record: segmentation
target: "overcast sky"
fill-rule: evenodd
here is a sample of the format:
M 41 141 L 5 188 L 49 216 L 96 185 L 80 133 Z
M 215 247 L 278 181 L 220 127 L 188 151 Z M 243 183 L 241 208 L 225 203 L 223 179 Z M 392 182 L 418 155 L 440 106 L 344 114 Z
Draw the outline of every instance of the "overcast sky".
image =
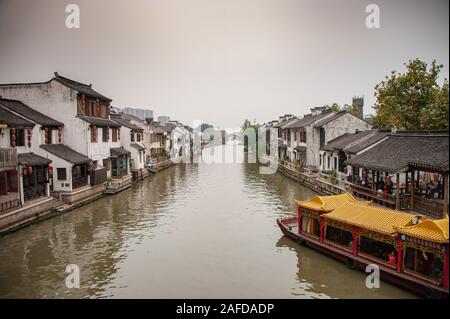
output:
M 353 95 L 366 95 L 365 113 L 372 113 L 374 86 L 392 70 L 401 71 L 403 62 L 416 57 L 429 61 L 435 59 L 444 64 L 443 77 L 448 77 L 449 43 L 449 2 L 445 0 L 420 1 L 416 0 L 341 0 L 122 0 L 63 1 L 59 0 L 0 0 L 0 83 L 36 81 L 47 81 L 56 70 L 62 75 L 84 82 L 93 84 L 94 89 L 113 99 L 113 106 L 148 108 L 154 110 L 155 116 L 166 115 L 190 125 L 195 118 L 223 128 L 239 127 L 245 118 L 265 122 L 286 113 L 303 115 L 312 107 L 335 102 L 350 103 Z M 68 3 L 79 4 L 81 11 L 81 29 L 67 29 L 65 8 Z M 367 29 L 365 8 L 370 2 L 380 5 L 381 29 Z

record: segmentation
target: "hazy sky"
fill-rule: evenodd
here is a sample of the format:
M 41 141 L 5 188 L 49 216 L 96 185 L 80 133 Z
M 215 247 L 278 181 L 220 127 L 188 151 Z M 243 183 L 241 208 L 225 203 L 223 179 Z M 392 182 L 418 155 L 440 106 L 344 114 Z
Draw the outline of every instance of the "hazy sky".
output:
M 366 95 L 365 113 L 370 113 L 374 101 L 372 88 L 392 70 L 403 70 L 402 64 L 409 59 L 418 57 L 428 61 L 435 59 L 444 64 L 443 76 L 448 78 L 449 42 L 449 2 L 445 0 L 420 1 L 416 0 L 341 0 L 131 0 L 127 1 L 109 0 L 70 1 L 52 0 L 0 0 L 0 82 L 47 81 L 56 70 L 62 75 L 84 82 L 93 83 L 94 89 L 112 98 L 114 106 L 151 108 L 156 116 L 166 115 L 190 125 L 196 118 L 224 128 L 238 127 L 247 118 L 263 122 L 287 113 L 302 115 L 312 107 L 335 102 L 350 103 L 353 95 Z M 377 3 L 381 10 L 381 29 L 367 29 L 365 25 L 366 7 L 370 3 Z M 65 7 L 71 3 L 79 4 L 81 11 L 81 29 L 67 29 Z

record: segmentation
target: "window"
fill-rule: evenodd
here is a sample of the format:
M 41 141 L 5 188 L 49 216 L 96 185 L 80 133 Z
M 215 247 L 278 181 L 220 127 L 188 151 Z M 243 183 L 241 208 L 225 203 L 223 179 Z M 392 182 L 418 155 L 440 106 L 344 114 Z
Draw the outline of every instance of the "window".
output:
M 337 170 L 338 168 L 337 162 L 337 158 L 335 156 L 334 159 L 334 170 Z
M 48 130 L 46 131 L 44 131 L 45 137 L 45 144 L 52 144 L 52 138 L 53 136 L 52 131 L 53 133 L 52 129 L 48 128 Z
M 109 138 L 108 134 L 109 129 L 108 127 L 104 127 L 103 129 L 102 127 L 102 132 L 103 142 L 108 142 Z
M 405 272 L 410 271 L 441 281 L 443 280 L 444 267 L 443 262 L 443 258 L 437 254 L 427 249 L 417 249 L 413 247 L 407 247 L 404 253 L 404 264 Z
M 349 231 L 328 225 L 327 224 L 325 239 L 327 240 L 349 248 L 353 248 L 353 234 Z
M 301 231 L 304 233 L 314 236 L 319 237 L 320 235 L 320 226 L 319 222 L 317 218 L 313 218 L 309 216 L 302 216 L 301 221 Z
M 383 241 L 379 241 L 362 235 L 361 234 L 359 242 L 359 250 L 361 253 L 369 255 L 383 262 L 388 263 L 389 261 L 389 255 L 393 252 L 395 253 L 395 257 L 397 257 L 397 250 L 392 243 L 388 243 Z
M 103 162 L 103 167 L 107 169 L 108 170 L 110 170 L 110 160 L 108 159 L 104 159 Z
M 113 142 L 117 142 L 118 140 L 118 130 L 117 128 L 113 128 L 112 131 L 112 140 Z
M 141 140 L 141 134 L 139 131 L 137 134 L 137 142 L 140 142 Z
M 66 168 L 57 168 L 57 179 L 60 180 L 67 180 L 67 175 Z
M 324 128 L 320 128 L 320 147 L 323 147 L 325 144 L 325 130 Z
M 25 146 L 25 130 L 23 129 L 16 129 L 15 132 L 15 146 Z M 13 145 L 13 134 L 11 129 L 10 131 L 10 138 L 11 144 L 10 142 L 11 148 Z
M 96 143 L 97 141 L 97 128 L 95 127 L 91 127 L 91 141 L 92 143 Z
M 135 136 L 135 134 L 132 130 L 130 133 L 131 142 L 134 142 L 135 140 L 134 134 Z
M 72 179 L 76 179 L 87 176 L 88 174 L 87 169 L 87 165 L 85 164 L 81 165 L 76 165 L 72 167 Z

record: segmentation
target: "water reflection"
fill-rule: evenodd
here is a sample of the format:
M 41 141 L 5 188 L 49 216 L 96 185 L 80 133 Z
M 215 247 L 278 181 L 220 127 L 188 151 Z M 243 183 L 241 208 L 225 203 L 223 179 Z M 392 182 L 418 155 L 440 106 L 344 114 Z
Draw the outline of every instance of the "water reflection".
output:
M 181 164 L 160 172 L 116 196 L 106 197 L 74 211 L 26 228 L 0 239 L 0 297 L 7 298 L 23 297 L 28 298 L 228 298 L 297 298 L 412 297 L 407 293 L 383 283 L 381 289 L 370 291 L 364 287 L 364 274 L 351 271 L 338 262 L 284 238 L 275 223 L 276 218 L 296 213 L 294 199 L 306 199 L 315 193 L 278 174 L 260 176 L 257 164 Z M 72 263 L 81 266 L 81 289 L 67 289 L 65 285 L 65 266 Z M 242 150 L 236 154 L 240 163 L 243 155 Z

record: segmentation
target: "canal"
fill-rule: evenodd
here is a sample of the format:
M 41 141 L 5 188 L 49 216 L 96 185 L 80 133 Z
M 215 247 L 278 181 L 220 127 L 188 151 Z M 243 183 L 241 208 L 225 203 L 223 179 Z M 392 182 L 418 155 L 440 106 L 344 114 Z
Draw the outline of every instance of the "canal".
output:
M 266 298 L 410 298 L 414 296 L 384 282 L 379 289 L 366 289 L 364 273 L 349 270 L 342 264 L 283 237 L 276 224 L 276 219 L 296 212 L 294 199 L 308 199 L 314 192 L 279 174 L 260 175 L 257 164 L 236 163 L 232 164 L 179 164 L 135 184 L 129 189 L 111 197 L 105 197 L 86 206 L 22 229 L 0 239 L 0 298 Z M 67 264 L 77 264 L 80 269 L 80 289 L 67 289 L 65 283 Z M 242 148 L 237 146 L 237 163 L 242 156 Z M 234 145 L 228 144 L 227 151 L 234 149 Z

